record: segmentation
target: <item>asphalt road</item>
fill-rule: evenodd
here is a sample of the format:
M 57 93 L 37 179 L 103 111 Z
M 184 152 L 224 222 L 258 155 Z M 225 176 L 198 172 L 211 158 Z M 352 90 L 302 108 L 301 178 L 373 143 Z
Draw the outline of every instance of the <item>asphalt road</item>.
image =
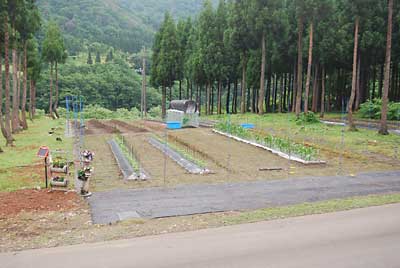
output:
M 348 176 L 314 177 L 264 181 L 231 183 L 179 185 L 173 188 L 164 188 L 160 187 L 141 189 L 119 189 L 103 192 L 96 192 L 89 200 L 93 222 L 97 224 L 105 224 L 135 218 L 158 218 L 227 211 L 234 211 L 251 210 L 320 201 L 375 194 L 384 194 L 400 192 L 400 171 L 386 171 L 388 172 L 362 173 L 354 177 Z
M 322 215 L 317 215 L 197 231 L 191 232 L 170 234 L 104 243 L 90 244 L 49 249 L 34 250 L 17 253 L 0 254 L 0 268 L 20 268 L 39 267 L 43 268 L 84 267 L 94 267 L 98 268 L 109 267 L 115 268 L 150 267 L 169 267 L 173 268 L 188 267 L 295 267 L 336 267 L 383 267 L 387 268 L 400 266 L 400 204 L 355 210 Z

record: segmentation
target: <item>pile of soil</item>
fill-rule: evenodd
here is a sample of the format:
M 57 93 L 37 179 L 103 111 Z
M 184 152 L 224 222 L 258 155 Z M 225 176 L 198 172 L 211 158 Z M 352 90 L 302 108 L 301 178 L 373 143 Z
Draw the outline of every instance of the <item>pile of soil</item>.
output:
M 116 120 L 110 120 L 109 122 L 121 131 L 121 132 L 126 133 L 126 132 L 141 133 L 148 132 L 146 129 L 135 126 L 122 121 Z
M 19 214 L 21 212 L 29 212 L 52 211 L 66 211 L 73 210 L 80 207 L 82 205 L 82 201 L 76 193 L 68 192 L 69 193 L 53 191 L 55 192 L 50 192 L 47 190 L 21 190 L 16 192 L 4 193 L 0 193 L 0 218 L 4 218 L 10 216 Z
M 120 131 L 114 127 L 106 124 L 98 120 L 94 119 L 90 120 L 86 123 L 87 128 L 86 133 L 88 135 L 107 134 L 119 133 L 118 132 Z

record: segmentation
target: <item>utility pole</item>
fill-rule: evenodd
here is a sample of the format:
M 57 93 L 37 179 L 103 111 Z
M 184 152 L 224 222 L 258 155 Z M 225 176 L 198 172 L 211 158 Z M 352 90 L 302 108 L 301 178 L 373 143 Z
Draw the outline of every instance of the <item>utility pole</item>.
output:
M 147 117 L 147 111 L 146 102 L 147 104 L 146 97 L 146 84 L 147 86 L 146 77 L 146 49 L 144 46 L 142 57 L 142 85 L 141 104 L 141 117 Z

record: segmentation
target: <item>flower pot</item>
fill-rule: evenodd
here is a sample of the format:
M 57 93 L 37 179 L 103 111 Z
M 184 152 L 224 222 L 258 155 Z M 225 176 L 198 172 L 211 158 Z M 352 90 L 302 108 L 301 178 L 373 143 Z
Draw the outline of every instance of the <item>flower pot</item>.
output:
M 56 173 L 63 173 L 67 174 L 68 172 L 68 165 L 64 165 L 66 166 L 61 167 L 63 168 L 51 166 L 50 168 L 51 172 Z
M 69 182 L 67 179 L 60 180 L 57 178 L 52 178 L 50 182 L 50 185 L 53 187 L 67 187 Z

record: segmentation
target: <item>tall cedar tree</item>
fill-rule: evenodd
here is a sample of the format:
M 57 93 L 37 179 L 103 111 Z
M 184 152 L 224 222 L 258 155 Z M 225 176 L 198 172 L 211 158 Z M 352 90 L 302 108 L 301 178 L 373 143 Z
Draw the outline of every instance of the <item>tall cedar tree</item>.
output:
M 388 21 L 387 36 L 386 55 L 385 62 L 384 81 L 383 94 L 382 99 L 381 122 L 379 133 L 383 135 L 388 135 L 387 119 L 388 103 L 389 88 L 390 78 L 391 58 L 392 38 L 393 11 L 393 0 L 388 0 Z

